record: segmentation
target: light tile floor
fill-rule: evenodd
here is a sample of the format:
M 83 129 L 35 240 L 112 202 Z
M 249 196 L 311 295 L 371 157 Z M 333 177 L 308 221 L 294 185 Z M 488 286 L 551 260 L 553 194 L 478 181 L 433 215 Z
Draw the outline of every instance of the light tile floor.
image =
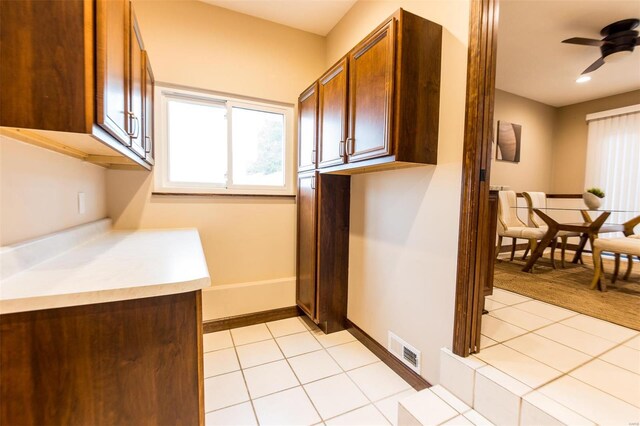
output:
M 325 423 L 329 425 L 388 425 L 397 423 L 398 401 L 415 393 L 411 387 L 349 333 L 345 331 L 324 335 L 318 328 L 311 328 L 299 317 L 203 335 L 205 383 L 205 424 L 210 425 L 312 425 Z M 617 358 L 626 359 L 626 354 L 619 354 Z
M 640 332 L 500 289 L 494 289 L 494 294 L 487 298 L 489 314 L 483 316 L 481 350 L 476 357 L 532 389 L 532 394 L 547 396 L 537 400 L 560 404 L 592 422 L 603 424 L 623 423 L 630 424 L 640 422 Z
M 294 424 L 361 425 L 396 424 L 398 417 L 398 401 L 403 400 L 410 406 L 414 390 L 346 331 L 325 335 L 318 329 L 311 329 L 299 317 L 203 335 L 206 425 L 281 425 Z M 494 295 L 487 299 L 488 314 L 483 317 L 481 352 L 467 359 L 486 362 L 483 372 L 493 380 L 500 377 L 518 385 L 527 404 L 551 412 L 560 410 L 563 416 L 601 424 L 631 423 L 640 421 L 640 332 L 626 328 L 499 289 L 494 289 Z M 446 424 L 490 424 L 485 418 L 439 386 L 428 390 L 435 397 L 433 403 L 446 410 Z

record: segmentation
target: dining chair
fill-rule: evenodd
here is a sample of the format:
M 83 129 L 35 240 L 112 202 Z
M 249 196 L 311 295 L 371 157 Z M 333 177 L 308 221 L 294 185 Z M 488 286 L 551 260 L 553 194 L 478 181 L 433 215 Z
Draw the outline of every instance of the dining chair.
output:
M 629 264 L 631 264 L 632 255 L 640 257 L 640 237 L 634 236 L 629 237 L 609 238 L 598 238 L 594 241 L 593 248 L 594 276 L 591 285 L 592 290 L 598 286 L 601 291 L 607 291 L 606 280 L 600 278 L 603 274 L 601 253 L 605 251 L 613 253 L 617 255 L 623 254 L 627 255 L 630 260 Z M 630 275 L 629 265 L 627 271 Z
M 542 239 L 546 233 L 546 229 L 540 228 L 529 227 L 517 216 L 517 204 L 516 193 L 513 191 L 499 191 L 498 196 L 498 243 L 496 249 L 496 258 L 498 257 L 504 237 L 512 238 L 512 244 L 510 260 L 514 261 L 517 239 L 527 239 L 533 251 L 537 245 L 537 241 Z M 552 261 L 553 259 L 553 248 L 552 250 Z
M 534 209 L 543 209 L 547 208 L 547 198 L 545 192 L 536 192 L 526 191 L 522 193 L 527 204 L 528 212 L 528 226 L 543 229 L 546 231 L 548 227 L 545 223 L 534 211 Z M 561 266 L 565 268 L 565 253 L 568 240 L 569 237 L 579 237 L 579 233 L 565 231 L 561 231 L 555 236 L 561 239 Z M 555 263 L 553 254 L 557 244 L 557 239 L 552 242 L 551 248 L 552 254 L 552 264 L 555 269 Z M 523 256 L 525 260 L 529 250 L 528 246 Z
M 497 258 L 502 247 L 503 237 L 512 238 L 511 262 L 514 258 L 517 239 L 522 237 L 522 232 L 526 226 L 519 218 L 516 211 L 517 203 L 516 195 L 514 191 L 499 191 L 498 196 L 498 222 L 497 226 L 498 234 L 498 239 L 495 257 Z
M 634 256 L 630 254 L 627 254 L 627 269 L 622 279 L 627 282 L 630 277 L 632 270 L 633 264 L 633 260 Z M 621 254 L 615 254 L 615 267 L 614 274 L 612 277 L 612 285 L 617 280 L 617 276 L 619 271 L 620 258 Z M 640 234 L 632 235 L 626 237 L 630 238 L 635 239 L 640 239 Z M 637 256 L 639 260 L 640 260 L 640 256 Z

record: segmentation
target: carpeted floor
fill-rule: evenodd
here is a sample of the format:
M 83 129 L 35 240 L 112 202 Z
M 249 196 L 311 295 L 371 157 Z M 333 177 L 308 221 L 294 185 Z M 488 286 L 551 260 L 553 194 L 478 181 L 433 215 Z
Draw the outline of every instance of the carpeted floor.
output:
M 626 269 L 626 262 L 621 262 L 621 273 L 613 286 L 610 281 L 613 264 L 612 260 L 604 260 L 608 292 L 589 289 L 594 274 L 591 256 L 584 256 L 585 265 L 577 265 L 567 262 L 566 268 L 552 269 L 548 259 L 543 259 L 536 264 L 534 273 L 525 273 L 521 270 L 525 262 L 516 257 L 515 261 L 499 260 L 495 264 L 494 286 L 526 296 L 637 330 L 640 330 L 640 264 L 635 263 L 629 282 L 621 279 Z

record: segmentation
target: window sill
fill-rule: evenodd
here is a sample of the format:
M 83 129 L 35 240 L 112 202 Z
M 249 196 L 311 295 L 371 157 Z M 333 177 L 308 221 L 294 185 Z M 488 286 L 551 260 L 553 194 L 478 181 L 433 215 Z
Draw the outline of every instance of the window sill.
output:
M 152 192 L 152 196 L 158 196 L 201 197 L 208 197 L 212 198 L 223 197 L 234 197 L 267 198 L 276 198 L 295 199 L 297 195 L 293 194 L 261 194 L 239 193 L 198 193 L 176 192 Z

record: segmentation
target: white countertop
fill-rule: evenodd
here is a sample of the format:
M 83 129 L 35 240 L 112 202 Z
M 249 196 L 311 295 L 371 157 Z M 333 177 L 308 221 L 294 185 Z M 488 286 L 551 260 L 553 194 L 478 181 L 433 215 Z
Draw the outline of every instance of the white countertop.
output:
M 135 299 L 194 291 L 210 286 L 210 279 L 198 232 L 194 229 L 170 229 L 164 230 L 110 231 L 98 235 L 53 257 L 44 260 L 1 280 L 0 285 L 0 314 Z

